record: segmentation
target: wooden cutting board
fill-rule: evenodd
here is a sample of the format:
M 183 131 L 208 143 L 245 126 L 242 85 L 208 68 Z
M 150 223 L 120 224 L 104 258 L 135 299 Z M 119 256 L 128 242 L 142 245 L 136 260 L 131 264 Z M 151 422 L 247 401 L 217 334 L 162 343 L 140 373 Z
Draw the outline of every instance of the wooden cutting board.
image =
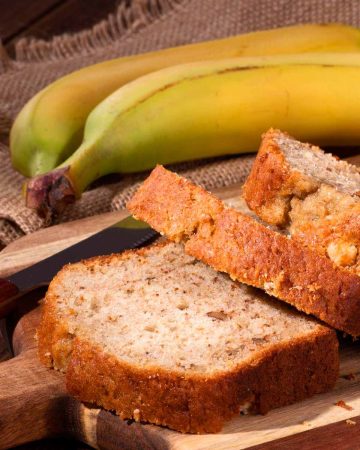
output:
M 221 433 L 205 435 L 184 435 L 164 428 L 121 420 L 112 413 L 81 404 L 67 395 L 64 385 L 64 376 L 58 372 L 41 367 L 36 354 L 35 330 L 39 319 L 39 306 L 22 316 L 13 333 L 13 342 L 16 358 L 0 363 L 0 450 L 36 439 L 63 435 L 76 438 L 96 448 L 109 449 L 143 449 L 204 450 L 243 449 L 247 448 L 264 450 L 307 449 L 360 449 L 360 343 L 345 339 L 341 343 L 341 365 L 340 376 L 334 390 L 290 406 L 274 410 L 264 416 L 243 416 L 235 418 L 225 426 Z M 56 252 L 121 219 L 125 214 L 116 212 L 45 229 L 16 241 L 0 253 L 0 278 L 5 276 Z M 232 198 L 239 194 L 239 185 L 221 190 L 220 195 L 224 198 Z M 23 310 L 32 308 L 36 294 L 23 299 Z M 337 405 L 339 401 L 345 402 L 345 408 Z

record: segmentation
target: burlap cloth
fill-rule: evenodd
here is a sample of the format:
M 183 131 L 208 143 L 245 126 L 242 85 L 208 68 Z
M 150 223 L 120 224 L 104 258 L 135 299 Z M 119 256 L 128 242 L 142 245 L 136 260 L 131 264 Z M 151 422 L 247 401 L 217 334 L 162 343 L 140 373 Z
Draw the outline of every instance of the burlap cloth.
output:
M 4 246 L 24 234 L 30 233 L 44 226 L 44 222 L 32 211 L 26 208 L 20 193 L 24 179 L 11 168 L 7 143 L 9 129 L 15 115 L 29 98 L 46 85 L 57 78 L 78 68 L 100 61 L 124 55 L 134 54 L 177 45 L 222 37 L 255 30 L 306 22 L 340 22 L 360 26 L 360 0 L 354 0 L 134 0 L 128 1 L 124 0 L 114 13 L 91 29 L 74 34 L 56 37 L 49 42 L 31 39 L 23 39 L 17 43 L 15 60 L 11 60 L 0 44 L 0 246 Z M 146 174 L 129 177 L 116 177 L 86 192 L 80 201 L 66 211 L 61 220 L 66 221 L 122 208 L 139 182 Z M 180 165 L 175 168 L 179 171 L 209 189 L 243 181 L 249 171 L 253 156 L 242 156 Z

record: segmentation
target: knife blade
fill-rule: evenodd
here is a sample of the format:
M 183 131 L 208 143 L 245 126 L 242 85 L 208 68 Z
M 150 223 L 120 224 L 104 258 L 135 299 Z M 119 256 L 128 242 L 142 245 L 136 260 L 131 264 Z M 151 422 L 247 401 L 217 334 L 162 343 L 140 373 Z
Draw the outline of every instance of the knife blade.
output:
M 24 294 L 36 288 L 49 284 L 52 279 L 56 274 L 65 264 L 72 263 L 94 256 L 111 254 L 121 252 L 125 250 L 138 248 L 154 240 L 159 234 L 143 222 L 135 220 L 132 216 L 128 217 L 65 249 L 27 268 L 17 272 L 5 279 L 0 279 L 0 319 L 6 316 L 18 303 Z

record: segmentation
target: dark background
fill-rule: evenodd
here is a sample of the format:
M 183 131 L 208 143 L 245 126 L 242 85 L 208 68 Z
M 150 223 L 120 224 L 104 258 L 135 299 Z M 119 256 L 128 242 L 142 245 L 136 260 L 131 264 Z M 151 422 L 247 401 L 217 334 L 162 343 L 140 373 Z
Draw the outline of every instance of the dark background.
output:
M 131 0 L 0 0 L 0 38 L 10 56 L 15 57 L 14 45 L 17 40 L 23 37 L 34 37 L 47 40 L 56 35 L 75 32 L 92 26 L 106 17 L 115 10 L 118 5 L 123 2 L 127 2 Z M 18 447 L 17 450 L 86 450 L 91 448 L 84 444 L 62 439 L 42 441 Z
M 11 56 L 14 56 L 14 44 L 19 38 L 32 36 L 38 38 L 45 39 L 49 39 L 53 36 L 67 32 L 75 32 L 90 27 L 106 17 L 115 10 L 118 5 L 123 2 L 129 3 L 130 0 L 0 0 L 0 38 Z

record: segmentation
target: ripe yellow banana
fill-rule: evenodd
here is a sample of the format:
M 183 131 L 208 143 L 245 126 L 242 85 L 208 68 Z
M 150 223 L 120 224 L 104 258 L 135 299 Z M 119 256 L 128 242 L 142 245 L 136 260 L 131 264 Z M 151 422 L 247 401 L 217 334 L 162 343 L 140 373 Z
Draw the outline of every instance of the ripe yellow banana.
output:
M 82 141 L 84 125 L 87 117 L 93 108 L 112 92 L 128 82 L 150 72 L 181 63 L 229 58 L 241 56 L 315 52 L 355 52 L 360 50 L 360 30 L 344 25 L 302 25 L 252 33 L 219 40 L 190 45 L 134 56 L 112 60 L 82 69 L 62 78 L 45 88 L 28 102 L 18 116 L 11 131 L 10 144 L 13 166 L 25 176 L 33 176 L 51 170 L 71 155 Z
M 158 163 L 164 164 L 199 158 L 253 151 L 258 147 L 261 133 L 271 127 L 283 129 L 302 140 L 322 145 L 360 145 L 360 53 L 354 54 L 316 54 L 245 58 L 186 64 L 165 69 L 140 78 L 122 87 L 97 106 L 89 116 L 86 124 L 83 142 L 76 152 L 54 171 L 31 179 L 27 186 L 27 205 L 36 209 L 44 216 L 60 213 L 66 204 L 77 199 L 91 182 L 108 173 L 129 173 L 152 168 Z

